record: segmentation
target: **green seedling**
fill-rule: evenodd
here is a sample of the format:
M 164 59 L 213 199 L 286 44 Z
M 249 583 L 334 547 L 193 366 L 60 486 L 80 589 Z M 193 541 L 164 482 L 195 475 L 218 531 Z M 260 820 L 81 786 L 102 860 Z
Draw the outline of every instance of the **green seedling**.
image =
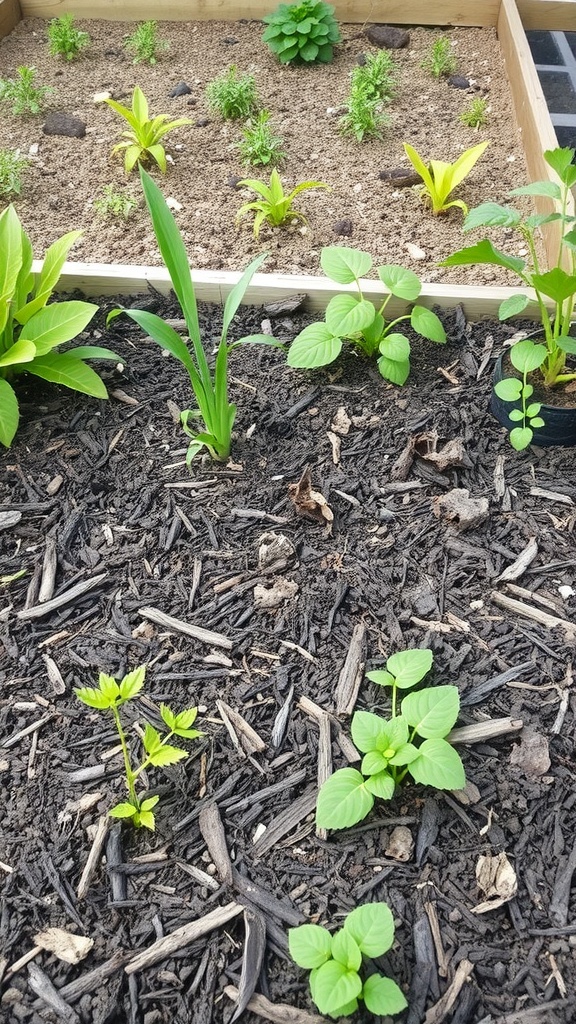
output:
M 5 586 L 9 585 L 13 582 L 24 576 L 28 570 L 25 568 L 12 574 L 0 576 L 0 585 Z
M 254 238 L 258 237 L 261 226 L 264 221 L 275 227 L 297 220 L 308 223 L 303 213 L 293 208 L 293 202 L 297 195 L 306 190 L 317 188 L 329 188 L 326 184 L 314 181 L 299 183 L 290 193 L 285 194 L 279 174 L 275 168 L 271 172 L 269 184 L 255 179 L 244 179 L 238 182 L 238 187 L 246 186 L 263 198 L 259 200 L 246 203 L 239 210 L 236 219 L 236 224 L 249 212 L 255 212 L 253 230 Z
M 477 130 L 481 127 L 485 126 L 488 120 L 488 102 L 483 98 L 474 98 L 460 115 L 459 121 L 467 127 L 473 128 Z
M 158 39 L 157 21 L 151 20 L 138 25 L 133 33 L 127 37 L 124 44 L 126 49 L 134 55 L 133 64 L 147 63 L 153 66 L 157 63 L 158 54 L 169 49 L 169 43 Z
M 459 715 L 459 695 L 457 687 L 448 685 L 414 689 L 431 670 L 433 658 L 431 651 L 417 649 L 399 652 L 387 659 L 385 671 L 368 672 L 366 678 L 379 685 L 391 688 L 391 717 L 387 719 L 371 712 L 357 711 L 352 718 L 351 735 L 356 746 L 363 754 L 360 770 L 351 767 L 338 770 L 321 786 L 317 802 L 316 819 L 318 827 L 337 829 L 350 827 L 366 817 L 372 808 L 375 798 L 391 800 L 397 788 L 409 773 L 415 782 L 443 790 L 461 789 L 465 784 L 464 769 L 459 755 L 447 738 Z M 402 699 L 398 713 L 398 691 L 413 690 Z
M 310 988 L 312 999 L 320 1012 L 334 1018 L 348 1016 L 357 1010 L 361 1001 L 372 1014 L 382 1016 L 394 1015 L 403 1011 L 408 1005 L 401 988 L 391 979 L 377 972 L 366 974 L 364 967 L 364 958 L 373 959 L 382 956 L 392 947 L 394 940 L 394 923 L 391 911 L 386 903 L 379 902 L 358 906 L 346 916 L 342 928 L 332 934 L 324 927 L 314 924 L 306 924 L 288 930 L 289 953 L 297 965 L 310 971 Z
M 126 173 L 130 173 L 138 163 L 151 159 L 158 165 L 162 173 L 166 173 L 167 165 L 166 153 L 161 141 L 167 133 L 176 128 L 193 123 L 189 118 L 180 118 L 170 121 L 169 115 L 161 114 L 150 120 L 148 102 L 140 87 L 134 87 L 131 110 L 111 99 L 104 101 L 131 126 L 121 134 L 124 140 L 113 147 L 112 154 L 124 150 L 124 165 Z
M 365 57 L 365 63 L 354 68 L 351 75 L 351 83 L 352 91 L 356 87 L 361 88 L 367 97 L 388 102 L 393 98 L 396 87 L 397 75 L 396 64 L 388 51 L 382 49 L 375 53 L 367 53 Z
M 39 114 L 43 105 L 45 96 L 53 90 L 48 86 L 40 86 L 35 84 L 36 68 L 27 66 L 17 67 L 17 79 L 0 79 L 0 101 L 10 102 L 12 106 L 12 111 L 15 115 L 26 114 Z
M 460 208 L 466 216 L 469 207 L 460 199 L 450 200 L 450 196 L 456 188 L 469 174 L 490 142 L 486 141 L 466 150 L 453 164 L 431 159 L 428 166 L 412 146 L 407 143 L 403 143 L 404 149 L 417 174 L 422 178 L 423 184 L 420 188 L 421 194 L 431 207 L 433 215 L 438 215 L 454 207 Z
M 432 43 L 428 52 L 421 63 L 421 67 L 433 75 L 436 79 L 453 74 L 456 70 L 457 66 L 457 61 L 450 40 L 445 37 L 438 37 Z
M 263 18 L 264 23 L 268 25 L 262 37 L 273 53 L 277 55 L 281 63 L 330 63 L 333 58 L 333 45 L 341 40 L 338 24 L 334 17 L 335 7 L 320 0 L 302 0 L 302 2 L 288 5 L 281 2 L 273 13 Z
M 529 260 L 500 251 L 486 238 L 451 255 L 441 265 L 453 266 L 491 264 L 512 271 L 524 285 L 533 290 L 540 312 L 543 337 L 535 341 L 523 340 L 510 349 L 510 358 L 520 377 L 505 378 L 495 385 L 496 394 L 505 402 L 520 403 L 520 408 L 512 409 L 509 415 L 511 422 L 510 442 L 516 450 L 523 450 L 532 442 L 534 428 L 544 425 L 539 404 L 530 402 L 534 386 L 528 382 L 528 375 L 537 372 L 547 387 L 554 387 L 576 380 L 576 372 L 566 372 L 567 355 L 576 355 L 576 339 L 570 336 L 576 300 L 576 217 L 568 212 L 571 190 L 576 184 L 575 149 L 558 148 L 544 152 L 544 159 L 557 176 L 558 181 L 546 180 L 515 188 L 510 195 L 540 196 L 552 201 L 555 210 L 547 214 L 524 215 L 512 207 L 486 202 L 471 211 L 464 221 L 463 230 L 468 231 L 486 227 L 504 228 L 519 234 L 529 253 Z M 536 239 L 541 226 L 556 221 L 560 227 L 556 263 L 551 269 L 541 270 L 537 254 Z M 530 300 L 530 294 L 519 293 L 503 301 L 499 309 L 499 319 L 503 321 L 522 312 Z M 553 306 L 552 312 L 547 308 L 550 300 Z
M 206 95 L 210 108 L 219 113 L 223 119 L 246 119 L 255 113 L 259 107 L 259 103 L 254 76 L 248 73 L 239 75 L 235 65 L 231 65 L 228 70 L 209 83 L 206 89 Z
M 60 17 L 51 20 L 48 24 L 49 53 L 54 56 L 60 56 L 69 61 L 75 59 L 90 43 L 90 37 L 88 33 L 77 29 L 74 24 L 74 16 L 70 14 L 65 14 Z
M 213 371 L 209 365 L 201 340 L 195 293 L 185 246 L 174 219 L 159 188 L 142 167 L 140 175 L 145 198 L 162 258 L 171 278 L 173 288 L 182 309 L 192 347 L 192 351 L 175 329 L 155 314 L 139 309 L 115 309 L 108 316 L 108 323 L 122 313 L 134 320 L 153 340 L 179 360 L 188 372 L 197 407 L 181 412 L 181 424 L 187 436 L 191 439 L 186 458 L 187 466 L 203 448 L 217 461 L 225 461 L 230 453 L 232 431 L 237 407 L 230 403 L 228 397 L 228 365 L 229 353 L 238 346 L 249 342 L 282 346 L 268 335 L 253 335 L 228 343 L 228 332 L 237 309 L 254 274 L 266 258 L 266 254 L 260 255 L 249 265 L 227 297 L 224 309 L 222 330 Z
M 115 188 L 114 184 L 108 184 L 102 187 L 100 196 L 93 200 L 93 208 L 102 216 L 107 216 L 127 220 L 138 206 L 137 200 L 133 197 L 122 191 Z
M 160 704 L 160 715 L 165 727 L 164 736 L 147 721 L 143 736 L 144 756 L 138 764 L 134 764 L 129 748 L 128 741 L 120 716 L 120 708 L 138 695 L 144 686 L 146 666 L 141 666 L 126 675 L 119 683 L 110 676 L 100 672 L 97 688 L 75 688 L 76 697 L 85 705 L 97 710 L 110 711 L 119 737 L 123 756 L 128 800 L 119 803 L 109 811 L 111 817 L 131 820 L 135 827 L 143 826 L 151 830 L 155 829 L 155 817 L 153 810 L 159 800 L 158 796 L 149 797 L 138 792 L 137 783 L 143 772 L 150 767 L 169 767 L 190 756 L 187 751 L 169 743 L 173 736 L 191 740 L 203 736 L 201 732 L 191 728 L 197 717 L 197 708 L 191 708 L 175 714 L 166 704 Z
M 364 85 L 353 86 L 347 101 L 347 113 L 339 119 L 339 128 L 342 134 L 353 136 L 358 142 L 362 142 L 365 138 L 381 138 L 390 122 L 382 107 L 382 101 L 373 97 Z
M 108 398 L 107 389 L 98 374 L 86 364 L 85 359 L 111 359 L 117 362 L 120 357 L 108 349 L 84 344 L 58 353 L 59 346 L 74 339 L 83 331 L 98 309 L 94 304 L 76 300 L 48 303 L 56 286 L 69 250 L 82 233 L 73 230 L 48 247 L 40 272 L 35 275 L 32 271 L 33 254 L 30 239 L 24 231 L 13 206 L 8 206 L 0 215 L 0 443 L 9 448 L 17 429 L 19 420 L 18 400 L 11 382 L 24 372 L 93 397 Z
M 282 137 L 275 135 L 270 122 L 270 111 L 262 110 L 254 117 L 249 119 L 242 132 L 242 140 L 237 144 L 244 166 L 257 166 L 278 165 L 286 155 L 283 149 L 283 141 Z
M 0 149 L 0 199 L 9 199 L 11 196 L 20 194 L 22 189 L 22 182 L 23 174 L 29 166 L 29 162 L 27 158 L 21 156 L 19 151 L 8 149 Z
M 378 308 L 362 294 L 361 279 L 371 271 L 372 260 L 369 254 L 347 247 L 326 247 L 321 252 L 321 267 L 331 280 L 343 285 L 355 284 L 358 293 L 347 292 L 333 297 L 328 304 L 324 320 L 310 325 L 295 337 L 288 354 L 288 364 L 293 367 L 314 368 L 332 363 L 340 354 L 345 340 L 368 358 L 377 358 L 379 371 L 386 380 L 399 385 L 404 384 L 410 372 L 410 343 L 407 337 L 396 330 L 397 325 L 407 320 L 416 333 L 434 342 L 445 343 L 446 336 L 442 323 L 434 313 L 421 305 L 414 305 L 411 311 L 386 323 L 384 313 L 392 295 L 411 303 L 415 302 L 421 291 L 421 282 L 413 272 L 396 265 L 378 267 L 379 278 L 388 291 Z

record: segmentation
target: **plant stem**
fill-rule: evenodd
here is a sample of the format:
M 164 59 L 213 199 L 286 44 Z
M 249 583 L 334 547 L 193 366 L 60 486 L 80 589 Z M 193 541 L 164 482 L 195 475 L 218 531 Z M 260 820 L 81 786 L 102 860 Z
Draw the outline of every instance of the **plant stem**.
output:
M 124 760 L 126 782 L 130 801 L 134 807 L 139 808 L 139 801 L 136 792 L 134 783 L 138 772 L 134 773 L 131 766 L 130 758 L 125 734 L 121 722 L 118 709 L 115 705 L 111 705 L 111 709 L 120 741 Z

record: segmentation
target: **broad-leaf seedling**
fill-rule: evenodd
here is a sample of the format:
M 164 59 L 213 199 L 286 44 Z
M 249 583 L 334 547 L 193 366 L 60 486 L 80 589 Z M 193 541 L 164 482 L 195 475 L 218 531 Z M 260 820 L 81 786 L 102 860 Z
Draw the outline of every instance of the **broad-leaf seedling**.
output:
M 306 217 L 300 211 L 293 209 L 293 202 L 297 195 L 306 190 L 317 188 L 329 188 L 326 184 L 314 181 L 300 183 L 290 192 L 286 194 L 277 170 L 273 169 L 270 176 L 269 184 L 255 179 L 243 179 L 238 182 L 238 187 L 247 187 L 262 197 L 258 200 L 246 203 L 239 210 L 236 219 L 237 224 L 248 212 L 255 212 L 253 231 L 254 237 L 258 237 L 262 222 L 267 221 L 272 227 L 280 226 L 293 220 L 299 220 L 307 224 Z
M 337 22 L 334 16 L 334 6 L 321 0 L 301 0 L 301 3 L 285 4 L 281 2 L 274 12 L 262 19 L 268 26 L 263 34 L 262 38 L 283 64 L 296 63 L 330 63 L 333 58 L 333 45 L 341 40 Z
M 150 120 L 148 102 L 140 87 L 134 87 L 131 110 L 111 98 L 104 101 L 131 126 L 122 133 L 124 140 L 113 147 L 112 154 L 124 150 L 124 165 L 126 173 L 130 173 L 137 163 L 151 159 L 156 162 L 162 173 L 166 173 L 167 167 L 166 153 L 161 141 L 167 133 L 176 128 L 193 123 L 189 118 L 180 118 L 170 121 L 169 115 L 161 114 Z
M 169 49 L 168 42 L 158 39 L 158 27 L 156 21 L 151 20 L 138 25 L 133 33 L 128 36 L 125 41 L 125 48 L 133 54 L 133 63 L 147 63 L 152 66 L 157 63 L 158 54 Z
M 361 280 L 372 269 L 372 260 L 369 254 L 348 247 L 326 247 L 321 252 L 321 266 L 327 276 L 340 284 L 356 284 L 357 291 L 334 296 L 328 304 L 324 320 L 308 326 L 294 339 L 288 354 L 288 364 L 293 367 L 314 368 L 332 363 L 340 354 L 344 341 L 348 341 L 368 358 L 377 357 L 379 371 L 386 380 L 399 385 L 404 384 L 410 372 L 410 343 L 408 338 L 396 330 L 397 325 L 407 320 L 415 332 L 432 341 L 444 344 L 446 336 L 442 323 L 434 313 L 421 305 L 414 305 L 410 313 L 386 322 L 383 315 L 392 295 L 411 303 L 415 302 L 421 291 L 421 282 L 413 272 L 396 265 L 378 267 L 378 276 L 388 291 L 378 309 L 362 295 Z
M 54 56 L 60 56 L 69 61 L 74 59 L 91 43 L 89 34 L 76 28 L 73 14 L 65 14 L 57 18 L 51 20 L 48 25 L 49 53 Z
M 259 104 L 254 75 L 247 73 L 239 75 L 235 65 L 231 65 L 228 70 L 207 84 L 206 95 L 210 108 L 216 111 L 225 119 L 246 119 L 258 110 Z
M 421 194 L 430 205 L 434 216 L 444 212 L 453 207 L 459 207 L 465 215 L 469 212 L 467 205 L 460 199 L 450 200 L 450 196 L 457 187 L 469 174 L 489 143 L 485 141 L 467 150 L 453 163 L 430 159 L 429 166 L 411 145 L 403 143 L 404 149 L 417 174 L 422 178 L 423 185 L 419 186 Z
M 35 85 L 36 68 L 27 66 L 19 66 L 17 70 L 17 77 L 13 79 L 0 79 L 0 101 L 12 102 L 12 111 L 15 115 L 26 114 L 38 114 L 41 110 L 46 95 L 53 91 L 49 86 Z
M 316 820 L 319 827 L 338 829 L 350 827 L 366 817 L 372 808 L 375 798 L 390 800 L 408 773 L 418 783 L 444 790 L 461 789 L 465 784 L 464 770 L 459 754 L 446 738 L 456 722 L 459 712 L 459 694 L 456 686 L 446 685 L 415 689 L 432 668 L 432 651 L 416 649 L 399 652 L 388 658 L 385 671 L 368 672 L 366 677 L 379 685 L 391 688 L 391 716 L 388 720 L 372 712 L 358 711 L 354 714 L 351 725 L 352 740 L 363 755 L 360 770 L 350 767 L 337 770 L 321 787 L 317 801 Z M 398 710 L 398 692 L 413 690 L 402 699 Z
M 392 914 L 386 903 L 378 902 L 358 906 L 346 916 L 342 928 L 332 934 L 324 927 L 314 924 L 305 924 L 289 930 L 288 937 L 290 954 L 297 965 L 310 971 L 310 988 L 312 999 L 320 1012 L 334 1018 L 355 1013 L 361 1000 L 371 1013 L 381 1016 L 394 1015 L 403 1011 L 408 1005 L 401 988 L 391 979 L 377 972 L 366 974 L 364 967 L 364 958 L 376 958 L 382 956 L 392 947 L 394 940 L 394 924 Z
M 154 727 L 146 721 L 143 738 L 144 756 L 138 764 L 134 764 L 129 748 L 127 736 L 119 713 L 120 708 L 139 694 L 145 682 L 146 666 L 141 666 L 126 675 L 119 683 L 111 676 L 100 673 L 97 688 L 75 688 L 76 697 L 88 707 L 111 712 L 121 745 L 124 763 L 126 788 L 128 792 L 128 800 L 119 803 L 108 812 L 112 817 L 131 820 L 135 827 L 155 828 L 155 818 L 153 810 L 159 800 L 158 796 L 149 797 L 138 792 L 137 783 L 143 772 L 150 767 L 168 767 L 189 756 L 187 751 L 169 743 L 173 736 L 190 740 L 203 736 L 201 732 L 191 728 L 197 716 L 197 708 L 187 709 L 176 714 L 165 704 L 160 704 L 160 715 L 165 727 L 164 736 Z

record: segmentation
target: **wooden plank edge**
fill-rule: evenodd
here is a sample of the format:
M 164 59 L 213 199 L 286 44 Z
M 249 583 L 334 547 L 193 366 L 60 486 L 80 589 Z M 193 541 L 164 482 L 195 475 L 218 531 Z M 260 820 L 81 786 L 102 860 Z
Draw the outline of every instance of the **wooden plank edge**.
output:
M 22 19 L 22 14 L 19 0 L 0 0 L 0 39 L 8 35 Z
M 576 3 L 572 0 L 516 0 L 518 11 L 525 30 L 576 31 Z

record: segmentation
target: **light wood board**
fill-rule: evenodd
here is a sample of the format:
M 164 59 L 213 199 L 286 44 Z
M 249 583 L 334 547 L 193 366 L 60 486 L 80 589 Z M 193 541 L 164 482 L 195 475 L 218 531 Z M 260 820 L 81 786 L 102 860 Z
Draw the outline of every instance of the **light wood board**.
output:
M 545 30 L 576 31 L 576 2 L 572 0 L 517 0 L 517 6 L 525 30 Z
M 19 0 L 0 0 L 0 39 L 7 35 L 12 31 L 22 18 Z

